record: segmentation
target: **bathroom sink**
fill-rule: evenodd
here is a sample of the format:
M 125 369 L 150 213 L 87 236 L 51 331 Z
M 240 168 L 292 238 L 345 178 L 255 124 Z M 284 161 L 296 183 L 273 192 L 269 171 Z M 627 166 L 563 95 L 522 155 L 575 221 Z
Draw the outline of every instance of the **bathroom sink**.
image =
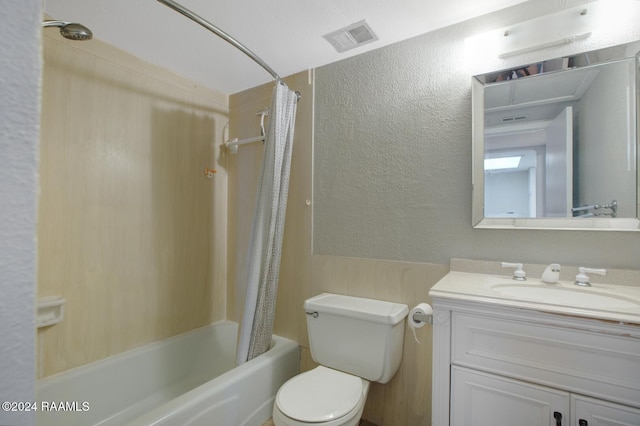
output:
M 566 304 L 581 307 L 603 309 L 601 308 L 617 309 L 640 308 L 640 301 L 633 298 L 605 293 L 594 290 L 579 287 L 571 288 L 540 284 L 541 285 L 521 284 L 510 283 L 506 284 L 496 284 L 491 286 L 493 290 L 502 295 L 519 299 L 524 299 L 538 302 L 558 304 Z
M 591 287 L 582 287 L 575 285 L 573 281 L 565 281 L 561 280 L 554 284 L 548 284 L 535 277 L 527 277 L 527 281 L 516 281 L 507 276 L 456 271 L 451 271 L 432 287 L 429 294 L 432 298 L 446 298 L 474 302 L 491 303 L 509 307 L 530 309 L 567 315 L 574 315 L 613 321 L 640 324 L 640 283 L 628 285 L 593 283 Z

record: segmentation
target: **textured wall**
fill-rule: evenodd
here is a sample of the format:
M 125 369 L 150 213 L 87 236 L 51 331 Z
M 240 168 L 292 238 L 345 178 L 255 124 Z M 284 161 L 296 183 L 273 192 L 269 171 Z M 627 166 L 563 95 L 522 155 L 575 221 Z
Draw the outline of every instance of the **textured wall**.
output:
M 546 59 L 567 53 L 588 50 L 613 42 L 626 42 L 640 37 L 636 28 L 613 40 L 607 34 L 565 47 L 548 49 L 504 60 L 472 60 L 464 47 L 464 38 L 585 3 L 581 1 L 536 0 L 320 68 L 316 72 L 316 96 L 314 158 L 314 254 L 439 263 L 446 263 L 452 257 L 594 265 L 604 267 L 639 268 L 638 252 L 640 248 L 640 234 L 612 232 L 478 230 L 471 227 L 471 76 L 478 73 Z
M 36 249 L 35 242 L 37 177 L 37 154 L 39 123 L 40 37 L 41 1 L 37 0 L 3 2 L 0 18 L 0 334 L 0 401 L 35 401 L 35 347 L 34 310 L 36 267 Z M 0 410 L 0 424 L 14 424 L 27 425 L 34 424 L 35 417 L 27 413 L 8 413 Z
M 43 45 L 44 61 L 42 99 L 42 123 L 38 241 L 38 293 L 39 297 L 59 295 L 66 299 L 64 320 L 59 324 L 38 330 L 38 358 L 40 378 L 224 319 L 226 315 L 226 251 L 227 177 L 224 161 L 220 158 L 223 130 L 227 121 L 227 98 L 141 61 L 98 40 L 79 43 L 62 40 L 57 31 L 46 32 Z M 218 169 L 211 181 L 203 175 L 205 167 Z

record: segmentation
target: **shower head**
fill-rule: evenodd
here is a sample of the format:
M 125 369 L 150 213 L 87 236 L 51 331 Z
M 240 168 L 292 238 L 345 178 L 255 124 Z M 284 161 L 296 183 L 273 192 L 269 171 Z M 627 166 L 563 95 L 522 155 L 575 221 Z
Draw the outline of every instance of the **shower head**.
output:
M 91 31 L 86 27 L 80 24 L 62 21 L 51 20 L 49 21 L 45 21 L 42 23 L 42 27 L 55 27 L 60 28 L 60 32 L 62 36 L 68 39 L 81 41 L 86 40 L 92 39 L 93 35 Z

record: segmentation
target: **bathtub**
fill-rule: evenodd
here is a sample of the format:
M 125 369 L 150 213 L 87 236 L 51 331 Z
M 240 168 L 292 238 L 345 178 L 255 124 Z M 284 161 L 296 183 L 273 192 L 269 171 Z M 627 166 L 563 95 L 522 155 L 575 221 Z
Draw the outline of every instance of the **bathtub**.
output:
M 238 367 L 234 367 L 237 323 L 225 321 L 136 349 L 38 381 L 36 393 L 40 408 L 37 413 L 37 425 L 46 426 L 98 425 L 102 426 L 129 425 L 136 426 L 163 425 L 219 426 L 261 425 L 270 418 L 275 395 L 280 386 L 299 372 L 299 351 L 297 343 L 275 335 L 271 349 L 266 353 Z

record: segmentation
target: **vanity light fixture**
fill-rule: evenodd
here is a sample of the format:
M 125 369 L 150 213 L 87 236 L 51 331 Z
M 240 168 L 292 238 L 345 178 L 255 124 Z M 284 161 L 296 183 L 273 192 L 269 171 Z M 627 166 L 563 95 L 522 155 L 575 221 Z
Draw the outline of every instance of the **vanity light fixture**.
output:
M 592 32 L 588 32 L 583 34 L 567 36 L 556 40 L 519 49 L 506 52 L 499 54 L 498 57 L 502 59 L 509 57 L 534 51 L 546 48 L 558 46 L 565 44 L 573 43 L 573 42 L 585 39 L 591 36 Z
M 501 59 L 538 50 L 562 45 L 585 39 L 591 36 L 592 32 L 598 29 L 605 22 L 601 19 L 606 7 L 614 7 L 605 5 L 605 0 L 589 4 L 569 9 L 523 22 L 504 29 L 498 56 Z
M 561 46 L 578 42 L 592 37 L 597 45 L 605 35 L 613 32 L 617 33 L 631 27 L 640 14 L 640 1 L 634 0 L 601 0 L 536 18 L 467 38 L 465 42 L 468 51 L 472 56 L 477 52 L 482 52 L 485 62 L 488 57 L 503 59 L 548 48 Z

